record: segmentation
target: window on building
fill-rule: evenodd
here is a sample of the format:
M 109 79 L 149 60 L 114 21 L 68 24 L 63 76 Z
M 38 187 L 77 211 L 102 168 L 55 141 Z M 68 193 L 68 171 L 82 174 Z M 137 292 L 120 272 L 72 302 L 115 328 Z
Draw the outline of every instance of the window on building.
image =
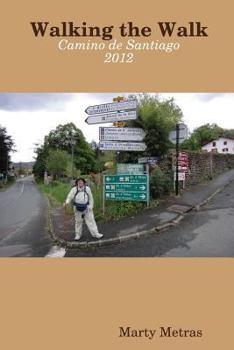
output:
M 223 148 L 222 151 L 224 152 L 228 152 L 228 148 Z
M 216 146 L 216 142 L 213 142 L 212 146 L 213 145 L 214 148 Z
M 223 141 L 225 142 L 222 144 L 227 145 L 227 141 Z
M 218 152 L 217 148 L 214 148 L 210 151 L 213 153 L 218 153 Z

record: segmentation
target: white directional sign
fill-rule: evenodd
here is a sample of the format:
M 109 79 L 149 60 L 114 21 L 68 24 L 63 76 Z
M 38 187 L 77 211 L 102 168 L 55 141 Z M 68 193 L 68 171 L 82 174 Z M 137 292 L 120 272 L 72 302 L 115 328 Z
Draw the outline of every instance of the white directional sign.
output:
M 119 128 L 111 127 L 100 127 L 99 130 L 99 140 L 102 141 L 106 140 L 107 141 L 141 141 L 145 138 L 145 133 L 143 129 L 139 128 L 123 128 L 117 127 Z
M 102 150 L 122 151 L 145 151 L 146 147 L 146 144 L 142 142 L 118 142 L 104 141 L 100 141 L 99 144 L 99 149 Z
M 90 115 L 106 113 L 119 111 L 135 109 L 137 108 L 137 100 L 125 100 L 127 101 L 123 101 L 110 103 L 98 105 L 90 106 L 85 110 L 86 113 Z
M 127 112 L 113 113 L 94 115 L 90 116 L 84 121 L 88 124 L 95 124 L 110 123 L 119 121 L 132 120 L 136 119 L 137 118 L 137 114 L 136 111 L 129 111 Z
M 179 125 L 179 143 L 181 143 L 187 139 L 188 135 L 188 128 L 186 124 L 182 123 L 180 124 Z M 169 133 L 169 139 L 174 145 L 176 142 L 176 130 L 174 130 Z
M 178 175 L 178 180 L 181 181 L 185 181 L 186 178 L 185 173 L 186 172 L 179 172 Z M 176 180 L 176 172 L 174 172 L 174 180 Z
M 138 163 L 142 164 L 146 163 L 145 164 L 149 163 L 147 164 L 155 164 L 159 162 L 160 158 L 161 157 L 142 157 L 138 158 Z

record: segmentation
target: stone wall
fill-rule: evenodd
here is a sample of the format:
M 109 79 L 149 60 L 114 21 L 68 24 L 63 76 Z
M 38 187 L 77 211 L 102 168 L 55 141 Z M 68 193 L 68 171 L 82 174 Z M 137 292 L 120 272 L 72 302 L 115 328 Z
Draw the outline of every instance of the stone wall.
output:
M 201 152 L 185 151 L 188 155 L 189 163 L 189 167 L 186 173 L 186 184 L 189 185 L 198 183 L 208 179 L 211 179 L 217 175 L 228 170 L 229 169 L 234 168 L 234 155 L 228 154 L 209 153 L 205 152 Z M 163 172 L 168 173 L 172 172 L 172 153 L 160 161 L 159 166 Z

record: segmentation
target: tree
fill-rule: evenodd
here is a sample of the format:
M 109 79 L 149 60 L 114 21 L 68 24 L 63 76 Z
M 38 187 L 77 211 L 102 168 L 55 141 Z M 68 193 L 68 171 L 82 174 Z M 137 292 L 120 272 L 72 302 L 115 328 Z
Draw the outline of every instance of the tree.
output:
M 33 172 L 36 177 L 39 178 L 43 179 L 45 171 L 46 171 L 46 163 L 49 151 L 48 147 L 45 146 L 45 144 L 43 145 L 36 145 L 36 149 L 34 151 L 36 154 L 36 160 L 33 167 Z
M 49 150 L 47 159 L 46 160 L 46 168 L 53 177 L 53 179 L 59 178 L 65 174 L 69 158 L 68 154 L 66 151 L 56 150 L 51 150 L 53 149 Z
M 202 146 L 220 137 L 224 136 L 225 132 L 225 130 L 220 127 L 216 124 L 205 124 L 195 129 L 189 138 L 182 143 L 181 147 L 182 149 L 193 150 L 200 150 Z M 227 129 L 226 132 L 227 134 Z
M 94 152 L 95 156 L 95 162 L 94 171 L 99 173 L 105 170 L 106 170 L 106 164 L 109 164 L 114 163 L 116 156 L 114 151 L 103 151 L 99 149 L 99 147 L 98 143 L 93 140 L 91 143 L 91 147 Z
M 64 150 L 71 154 L 74 152 L 74 161 L 75 167 L 81 171 L 81 173 L 89 173 L 93 169 L 95 164 L 95 160 L 94 153 L 90 146 L 86 140 L 81 130 L 76 127 L 73 123 L 69 123 L 64 125 L 58 125 L 54 131 L 53 129 L 45 139 L 45 143 L 48 148 Z
M 43 178 L 45 170 L 50 170 L 47 167 L 47 159 L 51 150 L 58 150 L 66 152 L 69 156 L 66 173 L 69 175 L 73 172 L 69 170 L 73 169 L 72 168 L 72 161 L 74 166 L 74 174 L 80 173 L 82 174 L 86 174 L 95 169 L 95 156 L 94 152 L 89 144 L 86 140 L 81 130 L 76 127 L 73 123 L 69 123 L 64 125 L 58 125 L 55 130 L 51 130 L 49 134 L 45 137 L 43 145 L 36 147 L 35 152 L 37 156 L 36 161 L 34 167 L 34 173 L 38 178 Z
M 165 155 L 172 146 L 169 140 L 169 133 L 182 118 L 182 112 L 172 99 L 160 101 L 158 95 L 143 94 L 135 96 L 133 94 L 129 97 L 138 99 L 138 108 L 137 112 L 138 116 L 136 120 L 129 121 L 127 124 L 129 126 L 143 128 L 146 134 L 144 141 L 147 146 L 145 153 L 129 152 L 121 152 L 120 157 L 120 161 L 137 161 L 138 155 L 159 156 Z
M 14 142 L 11 136 L 7 134 L 7 131 L 5 127 L 2 127 L 0 124 L 0 173 L 2 173 L 6 175 L 9 168 L 9 166 L 11 163 L 10 152 L 14 152 L 15 151 L 14 146 Z

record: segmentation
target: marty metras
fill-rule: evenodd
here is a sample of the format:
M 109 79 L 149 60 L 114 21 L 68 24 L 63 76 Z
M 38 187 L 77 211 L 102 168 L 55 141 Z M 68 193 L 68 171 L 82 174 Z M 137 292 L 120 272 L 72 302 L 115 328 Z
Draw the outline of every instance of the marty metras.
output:
M 175 328 L 168 326 L 161 326 L 156 329 L 151 329 L 147 328 L 141 329 L 136 329 L 129 326 L 125 327 L 121 326 L 119 328 L 119 332 L 118 336 L 121 338 L 146 338 L 150 340 L 152 340 L 155 336 L 160 337 L 168 337 L 193 338 L 201 338 L 203 335 L 203 330 L 199 329 L 189 329 Z

